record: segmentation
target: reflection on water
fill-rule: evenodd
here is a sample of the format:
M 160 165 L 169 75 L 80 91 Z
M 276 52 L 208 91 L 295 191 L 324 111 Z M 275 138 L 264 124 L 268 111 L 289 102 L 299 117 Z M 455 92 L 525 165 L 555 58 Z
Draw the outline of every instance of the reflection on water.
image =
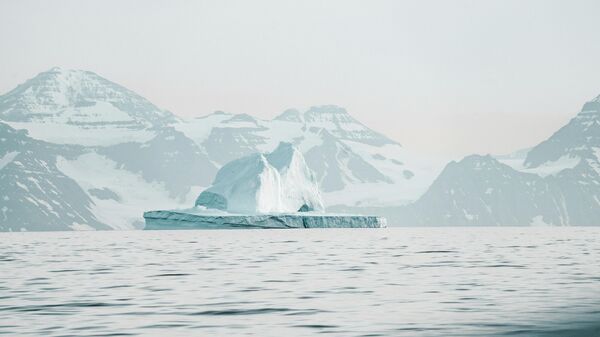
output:
M 319 333 L 337 336 L 600 336 L 600 228 L 479 228 L 423 229 L 390 228 L 378 229 L 279 230 L 39 233 L 0 233 L 0 334 L 23 336 L 192 336 L 307 336 Z

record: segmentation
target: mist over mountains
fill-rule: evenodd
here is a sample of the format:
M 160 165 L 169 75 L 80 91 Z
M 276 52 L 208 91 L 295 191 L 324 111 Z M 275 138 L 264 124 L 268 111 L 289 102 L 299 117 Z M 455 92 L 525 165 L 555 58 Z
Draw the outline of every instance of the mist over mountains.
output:
M 92 72 L 54 68 L 27 81 L 0 97 L 0 203 L 0 231 L 38 230 L 121 229 L 143 227 L 141 214 L 148 209 L 190 207 L 198 195 L 214 178 L 219 168 L 231 161 L 255 152 L 272 152 L 281 141 L 291 143 L 303 153 L 307 164 L 315 173 L 327 209 L 387 215 L 390 225 L 593 225 L 600 223 L 600 98 L 587 102 L 580 113 L 548 139 L 525 153 L 509 157 L 471 156 L 444 166 L 411 152 L 398 143 L 360 123 L 343 108 L 332 105 L 314 106 L 305 111 L 290 108 L 271 120 L 262 120 L 247 114 L 231 114 L 219 111 L 202 117 L 183 119 L 158 107 L 139 95 Z

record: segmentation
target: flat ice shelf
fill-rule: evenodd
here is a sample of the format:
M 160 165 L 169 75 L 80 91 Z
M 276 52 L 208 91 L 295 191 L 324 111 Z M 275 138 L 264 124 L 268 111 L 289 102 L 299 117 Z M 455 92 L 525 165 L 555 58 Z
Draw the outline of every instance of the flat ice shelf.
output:
M 278 214 L 253 214 L 249 215 L 237 214 L 202 214 L 180 210 L 160 210 L 145 212 L 144 216 L 146 225 L 144 229 L 149 230 L 194 229 L 217 229 L 256 228 L 273 229 L 296 228 L 383 228 L 388 226 L 384 217 L 356 215 L 303 213 Z

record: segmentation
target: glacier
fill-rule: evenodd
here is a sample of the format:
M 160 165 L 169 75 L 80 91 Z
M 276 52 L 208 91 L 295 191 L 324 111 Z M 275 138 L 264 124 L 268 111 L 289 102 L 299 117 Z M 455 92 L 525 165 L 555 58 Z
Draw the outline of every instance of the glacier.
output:
M 374 216 L 333 214 L 324 213 L 324 207 L 317 181 L 313 172 L 307 165 L 301 152 L 290 143 L 282 142 L 272 153 L 256 153 L 232 161 L 224 166 L 218 171 L 212 186 L 201 192 L 195 203 L 195 207 L 190 209 L 149 211 L 144 213 L 145 229 L 211 229 L 234 228 L 377 228 L 386 227 L 386 219 Z

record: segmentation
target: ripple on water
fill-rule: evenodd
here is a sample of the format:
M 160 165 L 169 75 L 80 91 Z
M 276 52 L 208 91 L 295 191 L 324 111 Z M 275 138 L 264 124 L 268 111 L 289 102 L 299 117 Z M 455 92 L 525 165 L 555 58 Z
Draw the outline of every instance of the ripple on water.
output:
M 600 229 L 468 228 L 390 228 L 385 230 L 217 231 L 54 233 L 0 233 L 0 334 L 19 336 L 187 336 L 192 335 L 225 336 L 249 335 L 264 336 L 303 336 L 323 333 L 334 336 L 600 336 Z

